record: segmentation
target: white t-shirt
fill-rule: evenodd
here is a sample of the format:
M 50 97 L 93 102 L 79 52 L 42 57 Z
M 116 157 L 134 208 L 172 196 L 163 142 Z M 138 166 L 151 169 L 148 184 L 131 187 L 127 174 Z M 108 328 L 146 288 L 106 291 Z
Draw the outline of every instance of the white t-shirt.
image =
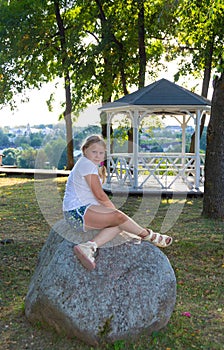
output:
M 63 203 L 63 211 L 67 211 L 72 210 L 84 205 L 94 204 L 98 205 L 100 204 L 95 197 L 92 192 L 87 182 L 84 177 L 85 176 L 91 174 L 95 174 L 99 176 L 97 166 L 91 161 L 87 157 L 82 156 L 77 162 L 71 171 L 67 181 Z

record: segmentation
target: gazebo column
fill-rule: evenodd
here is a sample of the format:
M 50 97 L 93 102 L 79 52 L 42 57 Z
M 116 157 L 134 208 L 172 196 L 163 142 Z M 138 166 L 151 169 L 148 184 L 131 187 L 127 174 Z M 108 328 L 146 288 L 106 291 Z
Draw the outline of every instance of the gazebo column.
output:
M 199 190 L 200 180 L 200 129 L 201 111 L 199 110 L 197 110 L 196 115 L 195 135 L 195 186 L 196 190 Z
M 111 117 L 110 113 L 106 112 L 107 116 L 107 182 L 108 184 L 111 183 L 110 166 L 110 161 L 109 161 L 111 153 L 110 154 L 111 146 L 110 148 L 111 140 L 110 129 L 111 121 Z
M 138 119 L 138 111 L 134 111 L 133 116 L 133 164 L 134 168 L 133 172 L 134 180 L 134 184 L 133 186 L 135 189 L 138 188 L 138 150 L 139 140 Z
M 187 124 L 186 120 L 186 116 L 184 114 L 183 119 L 183 123 L 181 123 L 182 133 L 182 165 L 183 169 L 185 165 L 185 160 L 184 158 L 186 150 L 186 128 Z

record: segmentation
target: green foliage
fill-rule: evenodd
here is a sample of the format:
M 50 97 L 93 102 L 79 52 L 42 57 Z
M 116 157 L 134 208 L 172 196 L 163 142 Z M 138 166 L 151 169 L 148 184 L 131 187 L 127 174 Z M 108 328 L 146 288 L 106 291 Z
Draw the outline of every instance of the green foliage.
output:
M 36 150 L 31 147 L 28 147 L 24 149 L 8 148 L 3 150 L 4 155 L 5 155 L 3 164 L 12 166 L 16 165 L 17 167 L 24 168 L 35 168 L 35 163 L 37 154 L 37 150 Z
M 5 148 L 10 146 L 10 142 L 8 137 L 7 134 L 5 134 L 3 130 L 0 128 L 0 148 Z
M 28 136 L 17 136 L 14 141 L 15 146 L 18 147 L 22 147 L 27 148 L 25 147 L 30 145 L 30 137 Z
M 223 52 L 221 53 L 220 54 L 218 63 L 216 67 L 216 71 L 215 74 L 214 79 L 216 78 L 220 78 L 222 73 L 224 73 L 224 54 Z
M 102 339 L 108 335 L 111 331 L 111 322 L 113 318 L 113 315 L 111 315 L 111 316 L 107 318 L 109 319 L 104 320 L 104 324 L 99 328 L 98 334 Z
M 110 1 L 89 1 L 87 7 L 83 0 L 73 1 L 21 0 L 5 1 L 0 2 L 0 82 L 0 105 L 10 104 L 13 109 L 15 105 L 15 96 L 19 94 L 22 101 L 26 101 L 25 89 L 39 88 L 46 82 L 62 78 L 65 90 L 66 100 L 62 105 L 63 112 L 61 116 L 65 115 L 67 138 L 71 140 L 71 131 L 70 116 L 76 118 L 81 110 L 91 103 L 100 102 L 104 103 L 128 93 L 133 87 L 140 86 L 145 78 L 154 79 L 159 70 L 164 69 L 161 58 L 165 56 L 167 60 L 180 59 L 180 68 L 175 77 L 177 81 L 181 75 L 192 75 L 200 78 L 204 72 L 204 83 L 208 89 L 211 72 L 217 66 L 217 73 L 223 70 L 223 62 L 218 60 L 223 53 L 224 23 L 224 4 L 219 0 L 198 1 L 184 0 L 180 1 L 166 0 L 150 1 L 126 0 L 125 3 L 118 0 Z M 53 92 L 49 90 L 48 106 L 50 110 L 54 99 Z M 24 144 L 39 146 L 41 141 L 37 139 L 29 143 L 24 139 Z M 71 166 L 71 146 L 66 159 Z M 202 89 L 203 96 L 207 96 L 207 89 Z M 139 79 L 143 71 L 144 79 Z
M 115 143 L 115 141 L 121 146 L 123 146 L 126 141 L 127 143 L 128 139 L 128 130 L 131 130 L 127 127 L 117 126 L 119 127 L 115 129 L 113 133 L 113 138 Z
M 4 153 L 7 157 L 3 159 L 3 164 L 8 165 L 17 165 L 18 167 L 33 168 L 33 164 L 35 168 L 54 168 L 64 169 L 66 165 L 66 153 L 65 132 L 63 124 L 59 124 L 52 128 L 52 132 L 45 136 L 41 131 L 44 127 L 40 126 L 36 126 L 40 131 L 25 137 L 26 143 L 24 143 L 24 137 L 15 138 L 18 148 L 4 149 Z M 162 127 L 157 129 L 157 123 L 152 120 L 152 124 L 143 125 L 139 135 L 139 148 L 141 152 L 163 152 L 162 145 L 166 143 L 172 144 L 172 152 L 176 151 L 181 152 L 181 145 L 174 146 L 173 142 L 181 141 L 181 135 L 177 132 L 172 132 Z M 123 125 L 124 119 L 123 122 L 117 124 L 117 128 L 113 129 L 113 152 L 128 152 L 128 132 L 130 129 L 130 124 Z M 101 134 L 101 128 L 96 125 L 89 125 L 91 126 L 81 128 L 77 127 L 73 127 L 73 134 L 74 150 L 80 150 L 83 142 L 86 137 L 92 134 Z M 201 138 L 200 147 L 202 152 L 205 152 L 206 146 L 206 136 L 207 128 L 206 126 Z M 192 129 L 186 132 L 186 150 L 189 149 Z
M 207 139 L 207 127 L 205 127 L 203 131 L 202 135 L 200 139 L 200 150 L 204 152 L 205 154 L 206 149 L 207 141 L 206 137 Z
M 125 349 L 125 341 L 123 340 L 117 340 L 119 341 L 115 341 L 113 345 L 113 349 L 116 350 L 121 350 Z
M 42 144 L 44 137 L 45 136 L 40 133 L 33 133 L 35 134 L 31 134 L 30 137 L 30 146 L 34 148 L 40 147 Z
M 167 51 L 167 59 L 173 58 L 184 57 L 180 60 L 179 70 L 175 76 L 175 80 L 177 81 L 181 75 L 186 77 L 187 73 L 196 77 L 201 77 L 206 70 L 215 69 L 217 66 L 220 55 L 222 55 L 224 42 L 224 4 L 219 0 L 205 0 L 201 1 L 195 0 L 181 0 L 177 9 L 176 16 L 177 20 L 176 31 L 174 35 L 175 39 L 175 43 L 170 43 L 169 49 Z M 209 74 L 208 81 L 211 79 Z
M 50 141 L 44 148 L 44 150 L 47 156 L 48 162 L 49 162 L 51 167 L 54 167 L 60 169 L 64 169 L 64 168 L 66 165 L 66 144 L 65 140 L 60 137 L 58 139 Z
M 20 151 L 14 148 L 8 148 L 3 151 L 4 157 L 5 155 L 4 160 L 4 165 L 16 165 L 17 163 L 17 157 L 20 153 Z
M 86 138 L 92 134 L 101 134 L 101 130 L 100 126 L 96 125 L 88 125 L 90 126 L 80 128 L 78 127 L 74 127 L 73 130 L 73 139 L 74 149 L 76 150 L 80 150 L 83 143 Z
M 37 151 L 29 147 L 30 148 L 24 149 L 26 150 L 21 151 L 20 155 L 17 157 L 17 161 L 18 167 L 22 168 L 33 169 L 35 168 L 35 162 L 37 154 Z
M 181 0 L 183 1 L 163 0 L 153 1 L 126 0 L 125 4 L 119 0 L 109 1 L 89 1 L 87 7 L 83 0 L 71 1 L 23 0 L 5 1 L 0 2 L 0 81 L 0 105 L 10 104 L 13 109 L 15 105 L 15 96 L 19 94 L 22 101 L 26 101 L 25 89 L 39 88 L 46 82 L 62 78 L 66 94 L 66 102 L 61 104 L 63 111 L 60 116 L 65 115 L 67 138 L 71 139 L 70 115 L 75 119 L 81 110 L 91 103 L 100 102 L 104 103 L 128 93 L 133 86 L 140 86 L 145 78 L 154 79 L 159 70 L 164 69 L 161 58 L 165 56 L 169 60 L 181 58 L 180 69 L 176 76 L 191 74 L 198 77 L 204 70 L 208 75 L 207 86 L 210 78 L 210 67 L 217 67 L 217 72 L 222 68 L 222 64 L 216 65 L 223 49 L 223 17 L 224 6 L 220 0 L 213 1 Z M 48 106 L 51 110 L 54 97 L 53 92 L 49 90 Z M 40 145 L 40 140 L 36 139 L 27 144 L 34 146 Z M 67 156 L 70 166 L 71 147 Z M 140 79 L 142 71 L 144 76 Z
M 21 168 L 53 168 L 64 169 L 66 166 L 67 157 L 66 152 L 65 129 L 63 125 L 59 124 L 51 128 L 52 132 L 47 135 L 42 131 L 43 127 L 42 125 L 37 125 L 35 129 L 40 129 L 41 132 L 31 133 L 27 136 L 23 136 L 15 137 L 15 135 L 10 135 L 14 141 L 16 148 L 4 148 L 3 153 L 5 156 L 3 162 L 4 165 L 15 165 Z M 80 150 L 82 144 L 85 138 L 91 134 L 100 134 L 102 129 L 97 125 L 92 125 L 82 128 L 73 128 L 74 138 L 74 145 L 76 150 Z M 0 128 L 0 141 L 6 138 L 8 141 L 8 134 L 4 134 Z
M 48 168 L 50 167 L 50 163 L 49 163 L 47 155 L 43 148 L 41 149 L 39 149 L 35 160 L 35 168 L 39 169 L 43 169 Z
M 1 39 L 0 48 L 0 64 L 1 68 L 0 75 L 1 104 L 9 102 L 13 105 L 13 96 L 17 93 L 21 93 L 27 88 L 40 87 L 45 81 L 50 81 L 56 77 L 64 77 L 65 72 L 69 71 L 72 96 L 72 108 L 75 115 L 88 104 L 92 102 L 105 101 L 124 93 L 124 86 L 138 85 L 139 58 L 138 35 L 138 18 L 140 1 L 127 1 L 126 7 L 118 0 L 111 2 L 101 0 L 101 7 L 98 2 L 90 1 L 87 6 L 81 1 L 71 1 L 67 3 L 57 1 L 63 23 L 66 41 L 62 42 L 57 22 L 54 1 L 35 0 L 31 2 L 27 0 L 16 0 L 8 2 L 1 2 L 0 9 L 2 14 L 0 22 L 0 35 Z M 150 62 L 150 74 L 154 75 L 158 68 L 158 63 L 164 51 L 163 44 L 164 38 L 172 27 L 174 11 L 176 7 L 173 1 L 162 1 L 154 2 L 144 1 L 145 21 L 145 39 L 147 62 Z M 48 102 L 50 108 L 54 97 L 51 91 Z M 164 2 L 169 7 L 169 11 L 164 11 Z

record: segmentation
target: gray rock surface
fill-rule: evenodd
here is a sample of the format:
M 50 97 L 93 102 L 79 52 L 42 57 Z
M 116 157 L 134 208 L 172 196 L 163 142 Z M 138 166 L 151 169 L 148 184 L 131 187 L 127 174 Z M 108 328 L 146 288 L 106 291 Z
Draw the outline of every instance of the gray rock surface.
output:
M 110 343 L 120 339 L 133 339 L 143 333 L 151 333 L 162 328 L 168 323 L 175 305 L 176 297 L 176 279 L 169 260 L 161 250 L 147 242 L 139 244 L 134 244 L 133 240 L 126 240 L 119 238 L 123 244 L 119 244 L 116 240 L 114 246 L 99 249 L 96 269 L 90 272 L 83 267 L 73 254 L 74 239 L 67 240 L 64 233 L 67 224 L 62 219 L 51 231 L 47 240 L 40 253 L 36 269 L 31 281 L 25 303 L 25 312 L 28 319 L 33 323 L 40 322 L 54 328 L 57 332 L 71 337 L 75 336 L 89 344 L 94 345 L 104 342 Z M 94 231 L 90 235 L 95 235 Z

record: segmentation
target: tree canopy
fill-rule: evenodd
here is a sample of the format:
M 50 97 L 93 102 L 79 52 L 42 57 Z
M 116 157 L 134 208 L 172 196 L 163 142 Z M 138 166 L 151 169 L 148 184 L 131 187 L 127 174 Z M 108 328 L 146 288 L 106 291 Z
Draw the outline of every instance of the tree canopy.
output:
M 1 13 L 0 24 L 0 105 L 9 104 L 14 108 L 15 104 L 14 96 L 20 94 L 22 100 L 26 100 L 25 90 L 35 88 L 40 88 L 42 84 L 58 78 L 62 79 L 65 91 L 65 100 L 62 104 L 63 111 L 62 116 L 66 122 L 68 153 L 68 168 L 73 167 L 72 119 L 76 117 L 81 110 L 91 103 L 104 103 L 128 93 L 133 86 L 141 87 L 145 85 L 145 81 L 155 79 L 157 73 L 164 65 L 163 57 L 168 60 L 181 59 L 180 71 L 175 78 L 190 73 L 204 76 L 208 88 L 212 67 L 216 65 L 219 56 L 223 49 L 223 16 L 224 6 L 221 0 L 181 0 L 177 1 L 169 0 L 126 0 L 122 1 L 92 0 L 88 1 L 88 7 L 84 0 L 2 0 L 0 4 Z M 51 105 L 52 93 L 47 104 Z
M 116 1 L 89 1 L 87 6 L 81 1 L 57 1 L 35 0 L 31 2 L 27 0 L 13 0 L 11 1 L 2 1 L 0 9 L 3 15 L 0 21 L 1 51 L 0 61 L 1 65 L 1 104 L 12 102 L 15 94 L 22 93 L 28 88 L 40 87 L 44 83 L 59 77 L 63 78 L 67 68 L 70 75 L 70 81 L 72 93 L 72 111 L 77 112 L 91 102 L 103 102 L 126 93 L 132 85 L 140 86 L 139 70 L 143 70 L 145 80 L 146 65 L 150 62 L 149 74 L 155 76 L 156 68 L 163 53 L 163 40 L 169 36 L 169 30 L 174 19 L 175 1 L 157 1 L 152 4 L 150 1 L 129 0 L 124 2 Z M 167 5 L 170 11 L 166 11 Z
M 176 44 L 172 47 L 171 52 L 182 58 L 180 62 L 180 69 L 174 78 L 178 81 L 179 75 L 189 74 L 197 78 L 201 78 L 203 83 L 201 89 L 202 96 L 207 97 L 208 89 L 212 70 L 216 67 L 223 50 L 224 36 L 224 3 L 220 0 L 204 0 L 200 1 L 196 0 L 184 0 L 179 3 L 179 6 L 177 12 L 177 17 L 178 23 L 176 27 Z

